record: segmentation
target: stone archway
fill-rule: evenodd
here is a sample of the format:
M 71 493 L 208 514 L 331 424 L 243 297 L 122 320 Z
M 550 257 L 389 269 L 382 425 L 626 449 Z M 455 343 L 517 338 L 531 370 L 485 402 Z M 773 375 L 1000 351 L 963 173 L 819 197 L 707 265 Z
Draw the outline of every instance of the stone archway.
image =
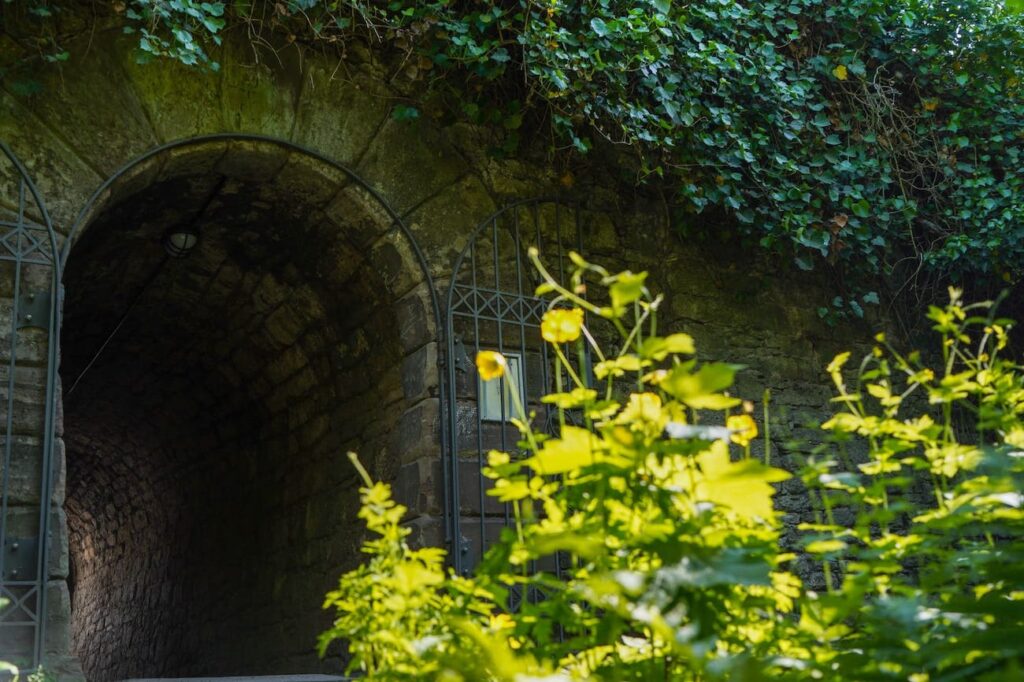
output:
M 217 136 L 169 145 L 144 156 L 104 185 L 84 212 L 67 244 L 62 352 L 73 646 L 91 682 L 137 677 L 311 672 L 320 668 L 312 649 L 326 622 L 316 609 L 341 570 L 359 561 L 356 481 L 343 451 L 358 450 L 376 477 L 394 481 L 419 512 L 441 509 L 431 478 L 439 448 L 434 293 L 416 245 L 396 215 L 352 173 L 317 155 L 282 142 L 249 136 Z M 160 239 L 168 230 L 193 223 L 202 233 L 200 244 L 186 259 L 166 259 Z

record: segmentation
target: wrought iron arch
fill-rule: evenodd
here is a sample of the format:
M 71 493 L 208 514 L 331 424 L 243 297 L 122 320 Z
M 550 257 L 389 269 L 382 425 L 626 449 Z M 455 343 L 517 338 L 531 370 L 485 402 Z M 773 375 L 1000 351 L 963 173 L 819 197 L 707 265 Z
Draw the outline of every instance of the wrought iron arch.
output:
M 32 666 L 41 663 L 45 642 L 50 507 L 53 481 L 59 333 L 61 265 L 58 239 L 42 197 L 22 163 L 7 145 L 0 141 L 0 160 L 13 174 L 15 196 L 0 196 L 0 259 L 5 295 L 11 296 L 12 306 L 6 351 L 6 380 L 3 464 L 0 476 L 0 597 L 10 602 L 0 613 L 0 642 L 12 643 L 21 650 L 1 654 L 30 652 Z M 26 415 L 25 405 L 38 405 L 42 399 L 42 423 Z
M 541 395 L 553 391 L 558 379 L 553 370 L 555 364 L 540 336 L 540 321 L 548 303 L 533 294 L 540 280 L 527 256 L 529 247 L 536 247 L 550 272 L 564 281 L 572 266 L 568 253 L 584 251 L 584 233 L 578 205 L 555 198 L 537 198 L 509 204 L 482 222 L 455 261 L 445 309 L 446 366 L 444 375 L 446 435 L 444 454 L 444 472 L 450 556 L 455 571 L 468 575 L 503 529 L 513 523 L 510 507 L 487 495 L 490 480 L 482 475 L 488 449 L 514 450 L 519 433 L 509 421 L 512 408 L 507 402 L 504 383 L 479 381 L 473 359 L 480 350 L 491 349 L 504 353 L 526 410 L 535 412 L 534 426 L 549 433 L 557 421 L 551 406 L 540 402 Z M 545 570 L 561 573 L 560 557 L 554 556 Z
M 291 153 L 303 154 L 343 174 L 372 198 L 407 244 L 427 286 L 435 335 L 443 333 L 443 319 L 439 296 L 426 256 L 406 222 L 377 189 L 349 167 L 305 146 L 264 135 L 224 133 L 182 139 L 158 146 L 133 159 L 112 174 L 88 198 L 64 236 L 56 233 L 40 193 L 26 170 L 7 145 L 0 140 L 0 164 L 7 160 L 17 184 L 12 197 L 0 193 L 0 261 L 14 298 L 7 363 L 6 423 L 0 489 L 0 596 L 13 602 L 0 612 L 0 644 L 10 640 L 6 634 L 21 628 L 30 636 L 32 665 L 41 664 L 45 649 L 47 565 L 50 510 L 53 495 L 54 469 L 55 417 L 60 396 L 58 375 L 61 312 L 63 299 L 62 273 L 77 237 L 85 228 L 113 185 L 143 164 L 167 152 L 192 145 L 220 142 L 251 142 L 277 146 Z M 37 452 L 40 464 L 36 493 L 39 513 L 34 536 L 27 536 L 10 523 L 17 499 L 11 494 L 12 464 L 31 456 L 22 448 L 15 454 L 15 440 L 23 435 L 16 430 L 16 402 L 38 394 L 38 386 L 20 378 L 17 350 L 25 343 L 24 330 L 35 327 L 45 332 L 45 416 Z M 447 403 L 445 381 L 439 380 L 438 397 L 441 404 Z M 44 281 L 35 270 L 47 268 L 46 289 L 39 284 Z M 445 428 L 441 425 L 440 444 L 443 449 Z M 19 646 L 15 655 L 27 650 Z M 31 278 L 25 277 L 31 267 Z

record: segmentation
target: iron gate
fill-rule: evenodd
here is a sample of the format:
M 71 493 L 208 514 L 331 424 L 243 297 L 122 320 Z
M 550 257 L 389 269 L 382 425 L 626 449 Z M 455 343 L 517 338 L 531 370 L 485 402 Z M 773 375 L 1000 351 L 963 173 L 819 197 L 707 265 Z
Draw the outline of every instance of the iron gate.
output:
M 33 667 L 41 662 L 44 647 L 48 567 L 49 522 L 52 491 L 59 328 L 60 269 L 58 239 L 42 199 L 24 167 L 7 145 L 0 141 L 0 180 L 4 188 L 0 196 L 0 304 L 9 310 L 11 322 L 6 342 L 0 342 L 5 370 L 3 457 L 0 473 L 0 597 L 10 602 L 0 612 L 0 656 L 30 656 Z
M 578 208 L 555 199 L 536 199 L 514 203 L 480 223 L 455 263 L 446 303 L 446 433 L 444 455 L 449 549 L 454 570 L 467 576 L 504 529 L 513 523 L 511 507 L 486 494 L 492 482 L 482 475 L 488 449 L 514 450 L 520 433 L 509 421 L 513 411 L 506 398 L 505 379 L 486 383 L 479 381 L 474 360 L 477 353 L 487 348 L 503 353 L 527 412 L 535 411 L 533 427 L 549 433 L 558 420 L 551 406 L 540 402 L 541 396 L 554 390 L 554 359 L 540 335 L 540 320 L 548 304 L 533 294 L 540 280 L 526 254 L 531 246 L 537 247 L 548 270 L 566 282 L 570 267 L 569 251 L 583 252 L 584 236 Z M 562 557 L 553 556 L 545 569 L 560 574 Z

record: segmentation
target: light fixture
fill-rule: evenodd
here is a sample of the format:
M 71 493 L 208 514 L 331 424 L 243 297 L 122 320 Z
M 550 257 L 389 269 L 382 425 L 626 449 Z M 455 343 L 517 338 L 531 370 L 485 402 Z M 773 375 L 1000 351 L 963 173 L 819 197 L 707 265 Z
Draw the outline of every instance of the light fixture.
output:
M 193 225 L 190 225 L 173 228 L 164 235 L 162 242 L 167 254 L 174 258 L 183 258 L 189 255 L 199 241 L 199 230 Z

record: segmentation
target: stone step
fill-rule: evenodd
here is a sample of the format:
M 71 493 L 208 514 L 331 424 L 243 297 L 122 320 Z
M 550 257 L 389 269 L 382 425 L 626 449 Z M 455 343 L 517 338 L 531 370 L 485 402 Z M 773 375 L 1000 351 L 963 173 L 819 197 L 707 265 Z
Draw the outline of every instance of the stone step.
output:
M 136 677 L 121 681 L 123 682 L 347 682 L 353 678 L 333 675 L 244 675 L 236 677 Z

